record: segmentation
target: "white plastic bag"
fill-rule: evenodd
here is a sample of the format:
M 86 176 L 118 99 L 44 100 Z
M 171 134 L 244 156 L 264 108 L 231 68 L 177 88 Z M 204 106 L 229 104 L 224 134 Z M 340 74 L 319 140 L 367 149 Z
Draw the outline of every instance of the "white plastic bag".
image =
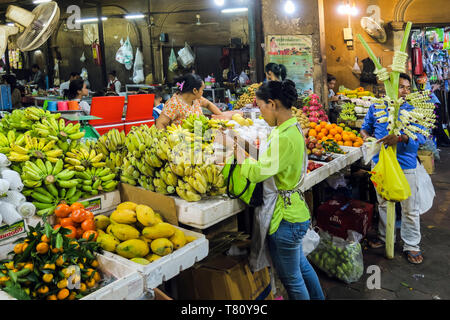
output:
M 195 59 L 195 55 L 191 48 L 190 47 L 186 41 L 185 43 L 185 47 L 181 49 L 178 52 L 178 56 L 179 54 L 178 60 L 182 65 L 184 68 L 188 68 L 190 65 L 194 63 Z
M 9 181 L 4 179 L 0 179 L 0 197 L 5 196 L 7 193 L 10 187 L 10 183 Z
M 3 179 L 9 181 L 10 185 L 9 189 L 12 190 L 21 192 L 24 186 L 22 182 L 21 178 L 18 172 L 8 169 L 4 169 L 1 173 Z
M 145 80 L 144 71 L 144 63 L 143 56 L 139 48 L 137 48 L 136 53 L 134 65 L 133 76 L 133 82 L 136 84 L 141 83 Z
M 418 197 L 417 201 L 419 209 L 420 214 L 423 214 L 427 212 L 431 209 L 435 195 L 435 190 L 431 178 L 424 168 L 422 164 L 418 163 L 417 168 L 417 178 L 418 184 L 417 197 Z
M 123 39 L 120 40 L 121 46 L 117 52 L 116 55 L 116 61 L 122 64 L 124 64 L 127 70 L 131 70 L 133 66 L 133 51 L 129 37 L 128 36 L 124 43 Z
M 3 222 L 4 222 L 9 225 L 13 224 L 23 219 L 22 217 L 17 211 L 14 205 L 4 202 L 0 202 L 0 211 L 3 217 Z
M 169 71 L 173 72 L 177 70 L 178 66 L 177 58 L 175 52 L 173 48 L 172 47 L 171 53 L 169 59 Z
M 18 207 L 18 211 L 20 215 L 24 218 L 28 218 L 33 217 L 36 211 L 36 208 L 32 203 L 28 202 L 24 202 Z
M 363 158 L 364 162 L 365 165 L 369 164 L 373 157 L 380 153 L 381 149 L 381 143 L 373 142 L 365 142 L 362 147 Z
M 0 153 L 0 167 L 5 168 L 10 166 L 11 165 L 11 161 L 9 161 L 8 157 L 4 154 Z
M 84 63 L 86 60 L 85 54 L 84 51 L 81 57 L 80 56 L 80 61 Z
M 318 233 L 312 228 L 310 227 L 302 240 L 302 247 L 304 255 L 307 256 L 316 249 L 320 242 L 320 237 Z
M 249 80 L 249 78 L 245 72 L 243 70 L 239 77 L 239 83 L 242 85 L 240 86 L 245 86 Z
M 19 207 L 22 204 L 26 202 L 26 199 L 24 195 L 17 191 L 13 191 L 11 190 L 6 192 L 6 196 L 0 199 L 1 201 L 9 203 L 15 206 L 15 207 Z

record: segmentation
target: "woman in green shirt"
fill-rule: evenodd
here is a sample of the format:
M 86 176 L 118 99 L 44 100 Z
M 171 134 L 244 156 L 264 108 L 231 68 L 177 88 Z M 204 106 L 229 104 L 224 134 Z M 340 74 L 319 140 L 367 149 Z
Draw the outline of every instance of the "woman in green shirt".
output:
M 257 161 L 249 157 L 243 160 L 245 153 L 236 143 L 234 147 L 236 159 L 241 165 L 240 174 L 254 183 L 264 182 L 264 204 L 255 209 L 255 215 L 250 260 L 253 271 L 257 271 L 269 265 L 271 260 L 291 300 L 305 300 L 312 299 L 323 300 L 324 296 L 316 273 L 302 252 L 302 239 L 305 235 L 310 224 L 310 214 L 300 189 L 307 169 L 307 156 L 304 137 L 301 128 L 298 124 L 296 118 L 292 116 L 291 109 L 298 97 L 295 85 L 290 79 L 282 82 L 271 81 L 263 85 L 256 93 L 256 101 L 265 120 L 273 129 L 268 139 L 268 146 L 266 150 L 260 150 L 261 155 Z

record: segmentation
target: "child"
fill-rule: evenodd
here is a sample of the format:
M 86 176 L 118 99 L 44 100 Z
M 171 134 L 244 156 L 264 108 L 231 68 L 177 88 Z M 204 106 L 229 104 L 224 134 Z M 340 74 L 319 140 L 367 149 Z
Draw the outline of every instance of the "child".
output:
M 153 116 L 154 120 L 158 119 L 161 113 L 164 106 L 162 94 L 160 90 L 156 89 L 155 89 L 153 93 L 155 95 L 153 112 Z

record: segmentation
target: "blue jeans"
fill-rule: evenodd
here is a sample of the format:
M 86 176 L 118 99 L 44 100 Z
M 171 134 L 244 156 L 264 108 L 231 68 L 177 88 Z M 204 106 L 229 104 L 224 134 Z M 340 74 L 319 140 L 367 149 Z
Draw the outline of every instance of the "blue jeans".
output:
M 310 220 L 302 223 L 292 223 L 282 220 L 278 229 L 274 234 L 268 236 L 270 254 L 275 268 L 280 279 L 288 293 L 290 300 L 324 300 L 324 296 L 317 274 L 303 253 L 302 248 L 302 240 L 306 233 L 310 224 Z

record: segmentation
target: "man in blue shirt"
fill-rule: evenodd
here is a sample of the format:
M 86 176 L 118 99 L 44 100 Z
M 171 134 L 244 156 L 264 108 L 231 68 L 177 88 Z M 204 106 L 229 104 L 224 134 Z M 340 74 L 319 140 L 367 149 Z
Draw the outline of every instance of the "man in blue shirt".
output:
M 164 103 L 162 103 L 163 99 L 162 94 L 159 89 L 156 89 L 152 92 L 155 96 L 154 100 L 153 117 L 155 121 L 159 118 L 159 117 L 161 113 L 164 106 Z
M 378 142 L 390 146 L 397 145 L 397 159 L 400 165 L 403 170 L 411 188 L 411 196 L 407 199 L 401 202 L 402 211 L 401 232 L 401 237 L 404 243 L 403 251 L 407 254 L 408 261 L 414 264 L 419 264 L 423 262 L 423 257 L 419 246 L 421 238 L 420 229 L 420 213 L 416 204 L 418 182 L 416 173 L 417 163 L 417 154 L 420 144 L 425 143 L 425 137 L 418 133 L 416 141 L 403 134 L 399 137 L 388 132 L 388 123 L 377 123 L 377 118 L 374 114 L 378 111 L 372 104 L 365 118 L 364 123 L 361 129 L 361 136 L 365 140 L 370 137 L 374 137 L 379 140 Z M 380 217 L 378 228 L 378 239 L 369 243 L 372 248 L 379 248 L 384 246 L 385 242 L 387 211 L 387 201 L 377 194 L 378 204 L 378 209 Z M 405 98 L 410 93 L 411 87 L 411 80 L 409 76 L 405 74 L 401 74 L 399 84 L 399 97 Z M 409 111 L 414 109 L 414 107 L 405 102 L 400 108 Z M 378 155 L 373 158 L 372 168 L 378 161 Z

